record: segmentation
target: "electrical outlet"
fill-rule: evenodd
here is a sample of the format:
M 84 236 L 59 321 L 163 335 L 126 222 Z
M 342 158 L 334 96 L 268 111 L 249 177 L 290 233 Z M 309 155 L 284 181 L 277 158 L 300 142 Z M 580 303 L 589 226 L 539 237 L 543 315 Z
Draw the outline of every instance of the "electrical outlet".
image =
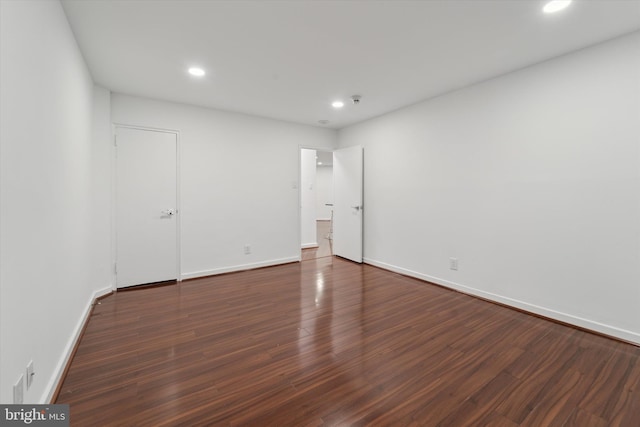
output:
M 458 270 L 458 260 L 459 259 L 451 257 L 449 261 L 450 261 L 450 269 L 453 270 Z
M 35 374 L 33 361 L 31 360 L 28 364 L 26 370 L 26 389 L 29 390 L 33 381 L 33 378 Z
M 251 245 L 247 244 L 244 247 L 244 254 L 246 255 L 251 254 Z
M 24 400 L 23 396 L 24 390 L 24 376 L 20 374 L 19 380 L 14 384 L 13 389 L 13 403 L 16 404 L 23 404 Z

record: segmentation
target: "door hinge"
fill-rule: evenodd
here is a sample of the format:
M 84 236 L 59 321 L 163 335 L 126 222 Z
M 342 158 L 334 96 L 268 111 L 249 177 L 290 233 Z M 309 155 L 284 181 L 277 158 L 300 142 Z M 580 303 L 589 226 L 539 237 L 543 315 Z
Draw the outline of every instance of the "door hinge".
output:
M 114 135 L 114 146 L 118 147 L 117 146 L 117 135 Z
M 117 263 L 114 263 L 114 274 L 117 274 Z

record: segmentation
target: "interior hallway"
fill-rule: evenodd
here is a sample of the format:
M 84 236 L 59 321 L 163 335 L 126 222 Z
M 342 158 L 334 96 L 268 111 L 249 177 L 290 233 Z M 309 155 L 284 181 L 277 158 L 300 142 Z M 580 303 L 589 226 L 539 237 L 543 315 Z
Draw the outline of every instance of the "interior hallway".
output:
M 317 236 L 318 248 L 312 248 L 302 249 L 302 260 L 306 260 L 332 256 L 332 241 L 328 238 L 330 231 L 331 225 L 330 221 L 324 220 L 316 220 L 317 228 Z

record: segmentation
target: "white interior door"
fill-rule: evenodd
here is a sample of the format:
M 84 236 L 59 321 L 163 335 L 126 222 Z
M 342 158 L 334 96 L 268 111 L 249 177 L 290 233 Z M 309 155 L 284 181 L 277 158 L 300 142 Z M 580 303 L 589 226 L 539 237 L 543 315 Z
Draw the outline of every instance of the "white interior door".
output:
M 363 151 L 362 146 L 355 146 L 334 151 L 333 157 L 334 201 L 333 244 L 333 250 L 334 254 L 359 263 L 362 263 L 363 245 Z
M 176 280 L 178 271 L 177 244 L 177 137 L 175 133 L 118 127 L 116 131 L 117 180 L 116 191 L 116 263 L 117 288 L 171 280 Z

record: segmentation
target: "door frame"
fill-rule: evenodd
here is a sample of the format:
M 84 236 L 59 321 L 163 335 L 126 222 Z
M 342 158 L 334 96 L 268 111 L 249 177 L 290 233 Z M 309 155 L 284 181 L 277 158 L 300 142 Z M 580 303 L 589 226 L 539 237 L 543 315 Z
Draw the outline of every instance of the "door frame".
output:
M 111 223 L 111 234 L 112 238 L 111 253 L 112 290 L 117 291 L 117 269 L 116 271 L 117 253 L 117 198 L 117 129 L 119 128 L 175 134 L 176 140 L 176 221 L 176 270 L 177 274 L 176 281 L 182 281 L 181 257 L 181 225 L 182 221 L 181 200 L 181 175 L 180 171 L 181 157 L 181 142 L 179 130 L 158 128 L 112 122 L 112 129 L 111 148 L 112 152 L 111 161 L 112 180 L 111 185 L 111 198 L 112 202 Z
M 302 189 L 301 187 L 302 183 L 301 178 L 302 168 L 301 153 L 303 149 L 313 150 L 333 153 L 337 148 L 317 147 L 305 145 L 300 144 L 297 148 L 297 162 L 298 166 L 297 181 L 296 187 L 297 185 L 297 230 L 298 262 L 302 261 L 302 238 L 301 225 L 302 220 L 301 215 Z

